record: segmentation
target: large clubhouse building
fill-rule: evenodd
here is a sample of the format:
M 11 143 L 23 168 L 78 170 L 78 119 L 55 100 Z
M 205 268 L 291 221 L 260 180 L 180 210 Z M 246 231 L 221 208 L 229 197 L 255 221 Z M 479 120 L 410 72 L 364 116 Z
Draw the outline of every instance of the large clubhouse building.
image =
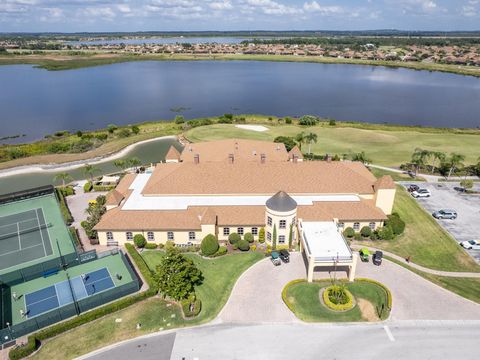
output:
M 140 174 L 127 174 L 107 197 L 107 211 L 95 228 L 98 232 L 99 242 L 103 245 L 121 245 L 132 241 L 136 234 L 143 234 L 149 242 L 164 243 L 171 240 L 178 246 L 199 244 L 206 235 L 213 234 L 221 241 L 227 241 L 230 233 L 242 234 L 251 233 L 256 240 L 263 227 L 267 244 L 272 244 L 275 232 L 277 245 L 287 245 L 291 236 L 294 243 L 299 241 L 309 260 L 309 280 L 310 269 L 323 263 L 331 263 L 333 258 L 350 266 L 353 273 L 356 259 L 340 233 L 343 228 L 351 227 L 358 232 L 364 225 L 374 229 L 381 227 L 392 211 L 395 194 L 395 184 L 389 175 L 378 179 L 360 162 L 340 161 L 304 161 L 301 151 L 296 147 L 288 153 L 283 143 L 231 139 L 202 143 L 188 144 L 180 153 L 174 146 L 169 149 L 164 163 L 158 163 L 150 173 Z

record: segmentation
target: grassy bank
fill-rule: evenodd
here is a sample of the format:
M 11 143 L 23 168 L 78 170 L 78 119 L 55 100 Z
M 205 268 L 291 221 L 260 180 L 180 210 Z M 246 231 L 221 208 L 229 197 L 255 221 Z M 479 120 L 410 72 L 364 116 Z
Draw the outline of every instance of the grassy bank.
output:
M 273 125 L 274 121 L 266 121 L 269 131 L 257 132 L 238 128 L 230 124 L 219 124 L 195 128 L 186 132 L 185 137 L 194 142 L 232 138 L 238 138 L 262 140 L 271 140 L 280 135 L 293 137 L 300 132 L 315 133 L 318 137 L 318 142 L 311 145 L 311 151 L 317 154 L 346 154 L 364 151 L 374 164 L 389 166 L 398 166 L 402 163 L 409 161 L 415 148 L 420 147 L 430 150 L 442 151 L 447 153 L 454 152 L 466 155 L 466 163 L 475 164 L 480 154 L 480 149 L 478 145 L 480 138 L 480 130 L 464 131 L 452 129 L 430 129 L 400 126 L 344 123 L 336 122 L 336 126 L 329 126 L 326 122 L 316 126 L 310 127 L 295 125 Z M 303 144 L 303 151 L 308 150 L 308 145 Z
M 300 319 L 307 322 L 346 322 L 369 321 L 377 321 L 388 318 L 389 314 L 387 296 L 385 290 L 380 286 L 374 283 L 358 280 L 352 283 L 346 283 L 346 287 L 352 294 L 355 298 L 356 304 L 351 310 L 339 312 L 328 309 L 320 300 L 320 290 L 332 284 L 329 280 L 310 283 L 305 281 L 292 283 L 286 286 L 284 290 L 284 300 L 295 315 Z
M 420 205 L 409 195 L 403 187 L 397 186 L 397 192 L 394 205 L 394 209 L 406 223 L 405 233 L 393 240 L 387 241 L 363 241 L 358 243 L 386 250 L 405 258 L 410 255 L 412 262 L 425 267 L 438 270 L 449 271 L 477 272 L 480 271 L 480 267 L 457 243 Z
M 96 53 L 92 54 L 87 52 L 81 55 L 70 55 L 66 52 L 59 51 L 57 52 L 45 52 L 45 54 L 25 55 L 6 55 L 0 56 L 0 65 L 17 64 L 34 64 L 44 69 L 51 70 L 64 70 L 126 62 L 137 61 L 170 61 L 231 60 L 265 61 L 282 62 L 303 62 L 329 64 L 349 64 L 375 66 L 382 66 L 396 68 L 406 68 L 416 70 L 436 71 L 452 73 L 461 75 L 480 76 L 480 68 L 471 66 L 465 66 L 418 62 L 385 61 L 377 60 L 346 59 L 314 56 L 272 55 L 215 54 L 216 55 L 207 55 L 199 54 L 195 55 L 187 54 L 158 54 L 140 55 L 105 53 Z
M 406 264 L 388 256 L 385 256 L 385 258 L 409 270 L 441 287 L 442 287 L 461 296 L 480 304 L 480 278 L 472 278 L 450 277 L 440 276 L 427 273 L 416 269 Z
M 258 253 L 249 252 L 230 255 L 210 260 L 204 259 L 195 254 L 187 254 L 201 270 L 205 278 L 203 284 L 196 289 L 197 295 L 202 301 L 202 310 L 197 318 L 190 320 L 185 320 L 179 307 L 158 297 L 151 298 L 131 306 L 123 310 L 104 317 L 60 335 L 46 342 L 42 346 L 39 352 L 34 355 L 33 359 L 71 359 L 113 343 L 158 331 L 200 324 L 212 320 L 219 312 L 226 302 L 237 279 L 243 272 L 256 262 L 264 257 Z M 157 251 L 146 251 L 142 254 L 150 268 L 154 269 L 163 256 L 163 252 Z M 137 323 L 141 323 L 141 329 L 136 328 Z

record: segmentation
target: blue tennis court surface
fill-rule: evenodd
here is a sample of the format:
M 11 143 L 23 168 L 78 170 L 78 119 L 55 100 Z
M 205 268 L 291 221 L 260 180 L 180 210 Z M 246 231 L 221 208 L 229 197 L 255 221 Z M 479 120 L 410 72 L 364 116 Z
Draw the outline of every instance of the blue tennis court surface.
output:
M 95 294 L 109 289 L 115 287 L 114 283 L 107 268 L 103 268 L 93 272 L 87 273 L 77 277 L 57 283 L 48 287 L 25 295 L 26 317 L 30 318 L 63 306 L 74 302 Z

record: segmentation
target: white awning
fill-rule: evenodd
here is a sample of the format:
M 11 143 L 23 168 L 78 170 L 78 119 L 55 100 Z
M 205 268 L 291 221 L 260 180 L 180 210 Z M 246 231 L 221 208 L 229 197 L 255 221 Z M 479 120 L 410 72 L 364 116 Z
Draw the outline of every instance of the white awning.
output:
M 313 256 L 315 262 L 348 262 L 352 260 L 352 252 L 341 234 L 338 230 L 336 224 L 333 222 L 300 222 L 303 243 L 308 256 Z

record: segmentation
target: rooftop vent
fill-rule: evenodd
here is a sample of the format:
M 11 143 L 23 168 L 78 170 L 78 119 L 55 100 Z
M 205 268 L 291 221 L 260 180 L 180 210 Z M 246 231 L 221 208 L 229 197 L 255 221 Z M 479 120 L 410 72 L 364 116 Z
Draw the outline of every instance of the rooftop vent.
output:
M 194 157 L 194 162 L 195 164 L 199 164 L 200 160 L 200 158 L 199 154 L 195 154 Z
M 266 162 L 266 154 L 262 153 L 261 156 L 261 162 L 262 164 Z
M 228 157 L 230 165 L 231 164 L 235 163 L 234 162 L 234 154 L 232 153 L 230 153 Z

